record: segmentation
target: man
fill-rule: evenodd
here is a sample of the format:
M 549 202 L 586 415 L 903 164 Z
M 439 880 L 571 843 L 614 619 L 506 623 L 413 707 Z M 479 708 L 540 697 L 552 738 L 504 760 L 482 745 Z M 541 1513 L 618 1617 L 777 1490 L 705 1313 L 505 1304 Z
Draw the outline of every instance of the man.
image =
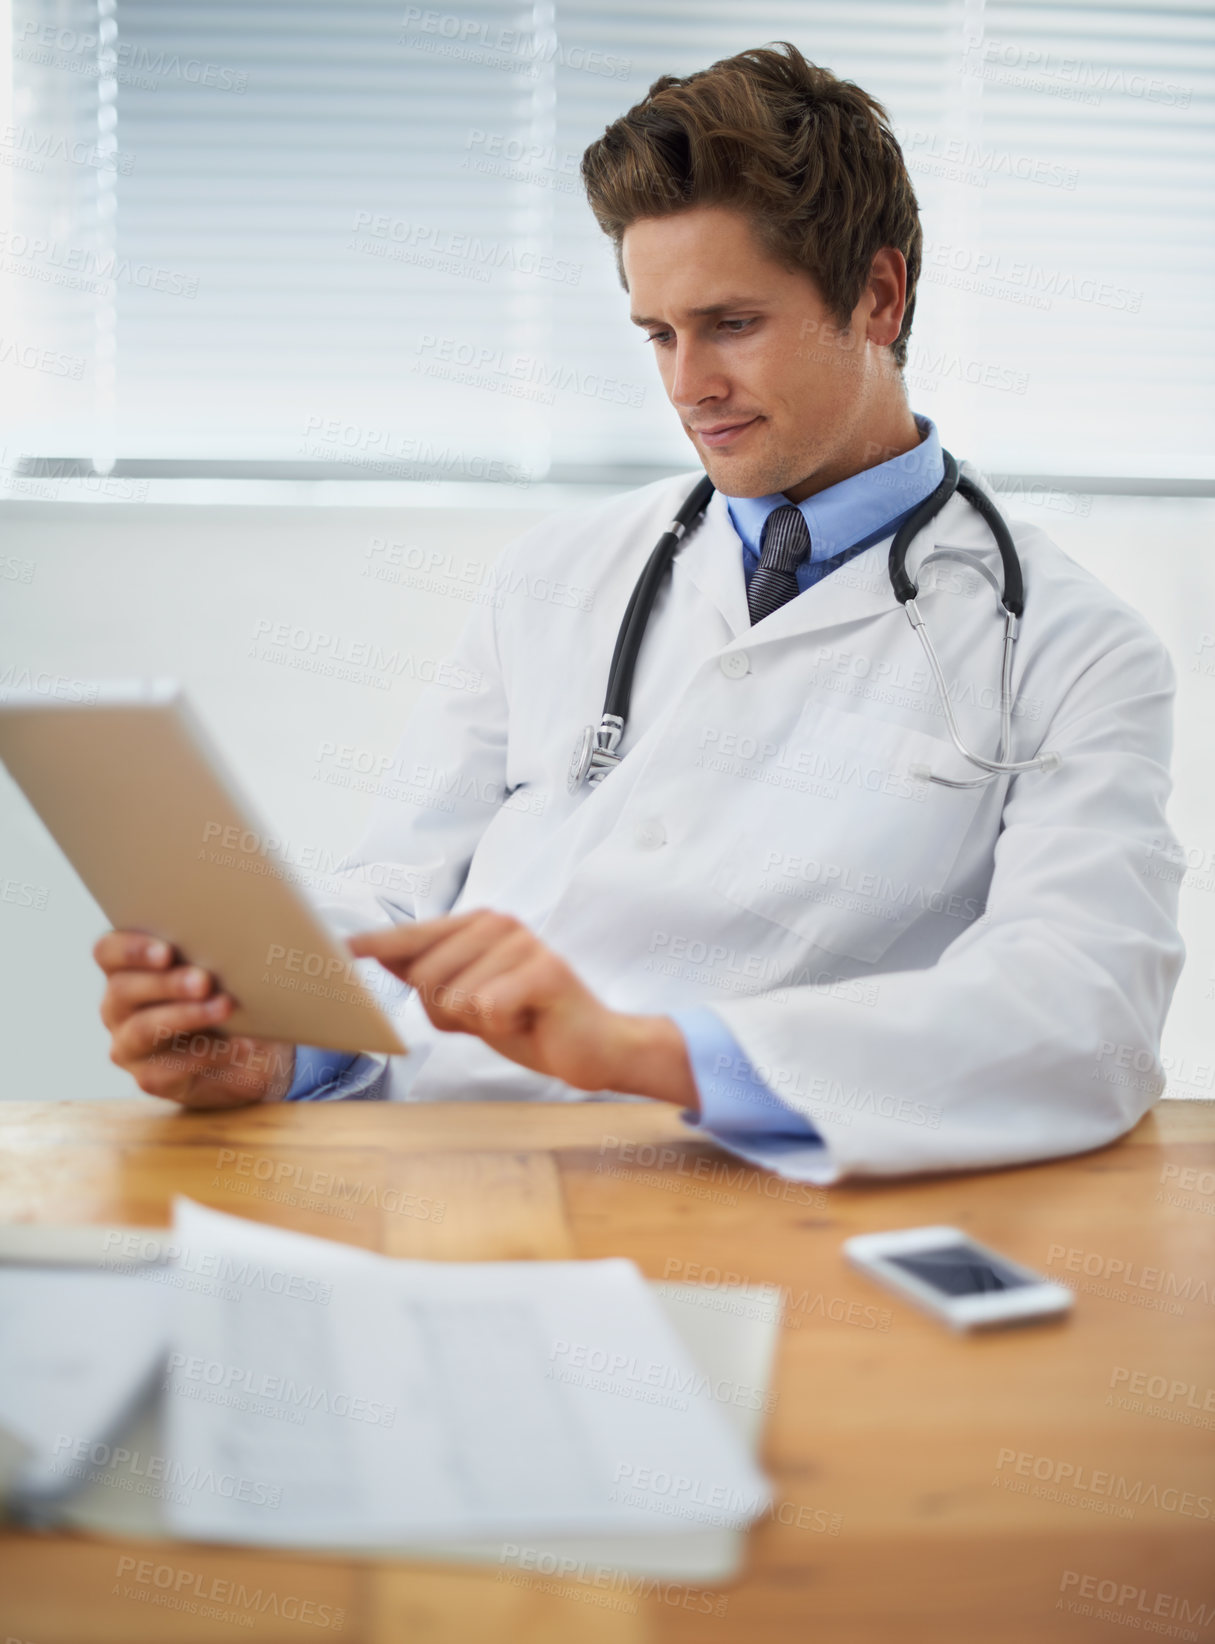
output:
M 570 745 L 599 716 L 619 619 L 652 546 L 697 480 L 689 473 L 540 524 L 497 562 L 503 598 L 470 618 L 455 657 L 481 690 L 428 692 L 397 750 L 400 797 L 382 800 L 346 871 L 339 917 L 357 955 L 376 958 L 397 981 L 400 1030 L 414 1054 L 388 1062 L 243 1042 L 166 1052 L 169 1036 L 219 1030 L 232 1005 L 207 976 L 133 933 L 111 933 L 98 944 L 114 1058 L 148 1091 L 196 1106 L 321 1097 L 578 1099 L 613 1092 L 670 1101 L 736 1153 L 804 1180 L 1020 1162 L 1102 1145 L 1132 1125 L 1159 1090 L 1159 1035 L 1182 959 L 1171 877 L 1146 871 L 1171 839 L 1165 820 L 1173 675 L 1166 652 L 1142 620 L 1030 526 L 1013 527 L 1027 585 L 1008 761 L 1054 752 L 1062 763 L 984 782 L 951 743 L 923 653 L 885 574 L 892 534 L 943 477 L 938 431 L 909 408 L 902 380 L 922 246 L 916 201 L 882 108 L 787 46 L 744 53 L 682 80 L 667 76 L 585 153 L 582 176 L 670 399 L 716 492 L 661 588 L 640 654 L 621 762 L 597 786 L 566 790 Z M 1001 568 L 987 526 L 958 494 L 916 540 L 909 564 L 966 746 L 995 756 L 1003 630 L 982 577 L 952 561 L 916 568 L 938 544 Z M 555 579 L 593 590 L 590 610 L 565 610 L 528 592 Z M 1126 1062 L 1154 1072 L 1128 1082 Z

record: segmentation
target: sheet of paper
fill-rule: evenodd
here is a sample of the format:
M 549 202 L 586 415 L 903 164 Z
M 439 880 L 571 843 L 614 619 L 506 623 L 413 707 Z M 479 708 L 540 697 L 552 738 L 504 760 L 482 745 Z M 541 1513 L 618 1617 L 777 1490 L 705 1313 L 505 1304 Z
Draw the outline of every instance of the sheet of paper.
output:
M 12 1266 L 0 1268 L 0 1426 L 28 1449 L 28 1459 L 14 1470 L 8 1488 L 16 1500 L 72 1490 L 92 1449 L 104 1442 L 126 1420 L 168 1352 L 170 1320 L 164 1289 L 135 1275 Z
M 216 1279 L 179 1310 L 165 1399 L 165 1438 L 179 1487 L 165 1505 L 176 1534 L 281 1546 L 397 1546 L 522 1535 L 677 1534 L 702 1527 L 742 1527 L 766 1509 L 770 1495 L 741 1435 L 722 1415 L 722 1401 L 737 1395 L 698 1369 L 634 1265 L 628 1261 L 458 1264 L 399 1261 L 267 1227 L 178 1200 L 174 1233 L 194 1269 Z
M 528 1583 L 534 1571 L 602 1583 L 633 1596 L 639 1578 L 716 1583 L 735 1579 L 744 1561 L 745 1533 L 736 1529 L 696 1528 L 669 1535 L 536 1536 L 521 1540 L 454 1541 L 428 1546 L 365 1545 L 345 1551 L 361 1558 L 469 1562 L 498 1569 L 502 1579 Z M 757 1449 L 770 1398 L 769 1386 L 781 1315 L 781 1292 L 768 1286 L 723 1292 L 694 1285 L 650 1281 L 650 1287 L 699 1367 L 719 1390 L 760 1394 L 722 1402 L 722 1415 L 739 1431 L 752 1454 Z M 119 1445 L 104 1453 L 79 1493 L 62 1504 L 54 1521 L 100 1535 L 156 1540 L 171 1537 L 166 1505 L 174 1493 L 176 1470 L 167 1458 L 163 1430 L 164 1393 L 160 1389 L 123 1433 Z

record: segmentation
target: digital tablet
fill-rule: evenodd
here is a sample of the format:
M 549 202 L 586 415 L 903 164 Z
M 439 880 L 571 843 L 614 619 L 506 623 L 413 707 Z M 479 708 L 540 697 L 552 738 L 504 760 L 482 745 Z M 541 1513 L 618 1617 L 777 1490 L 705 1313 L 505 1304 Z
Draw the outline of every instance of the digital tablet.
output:
M 393 1025 L 363 977 L 388 974 L 352 958 L 311 905 L 299 876 L 280 858 L 278 843 L 260 824 L 175 681 L 96 687 L 89 701 L 56 701 L 33 691 L 0 691 L 0 757 L 115 929 L 135 929 L 167 940 L 190 962 L 210 970 L 237 1006 L 220 1031 L 347 1051 L 405 1052 Z

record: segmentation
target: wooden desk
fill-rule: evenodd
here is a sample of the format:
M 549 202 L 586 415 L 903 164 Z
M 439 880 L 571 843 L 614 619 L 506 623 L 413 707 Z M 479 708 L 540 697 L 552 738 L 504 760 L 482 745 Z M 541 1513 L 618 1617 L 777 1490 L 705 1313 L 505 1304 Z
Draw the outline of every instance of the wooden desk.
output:
M 166 1224 L 177 1191 L 233 1213 L 398 1254 L 440 1259 L 632 1256 L 650 1277 L 698 1278 L 777 1282 L 789 1292 L 763 1456 L 780 1508 L 751 1532 L 746 1578 L 711 1595 L 677 1584 L 649 1594 L 501 1569 L 368 1565 L 213 1548 L 11 1533 L 0 1539 L 0 1636 L 34 1644 L 161 1644 L 247 1637 L 259 1644 L 339 1638 L 366 1644 L 524 1644 L 779 1641 L 802 1644 L 1040 1644 L 1150 1636 L 1209 1639 L 1215 1597 L 1214 1392 L 1215 1103 L 1175 1103 L 1156 1109 L 1124 1143 L 1075 1160 L 995 1173 L 818 1191 L 780 1182 L 703 1145 L 659 1104 L 375 1106 L 355 1103 L 188 1115 L 143 1098 L 109 1104 L 0 1104 L 0 1220 Z M 974 1339 L 954 1338 L 848 1268 L 840 1244 L 853 1231 L 954 1222 L 1018 1259 L 1075 1283 L 1079 1298 L 1072 1321 Z M 216 1620 L 197 1598 L 214 1578 L 263 1594 L 259 1606 Z M 350 1200 L 302 1189 L 317 1169 L 360 1185 Z M 164 1581 L 196 1609 L 165 1607 Z M 148 1560 L 141 1575 L 120 1559 Z

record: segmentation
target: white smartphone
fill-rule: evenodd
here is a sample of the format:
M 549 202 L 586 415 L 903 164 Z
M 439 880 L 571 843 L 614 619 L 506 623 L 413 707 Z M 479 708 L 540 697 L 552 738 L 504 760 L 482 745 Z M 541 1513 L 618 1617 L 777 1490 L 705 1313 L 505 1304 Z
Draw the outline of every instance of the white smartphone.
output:
M 1020 1323 L 1065 1313 L 1073 1304 L 1073 1291 L 989 1250 L 955 1227 L 933 1226 L 855 1236 L 843 1242 L 847 1258 L 870 1275 L 957 1330 L 973 1330 Z

